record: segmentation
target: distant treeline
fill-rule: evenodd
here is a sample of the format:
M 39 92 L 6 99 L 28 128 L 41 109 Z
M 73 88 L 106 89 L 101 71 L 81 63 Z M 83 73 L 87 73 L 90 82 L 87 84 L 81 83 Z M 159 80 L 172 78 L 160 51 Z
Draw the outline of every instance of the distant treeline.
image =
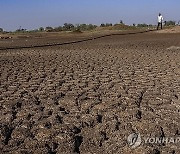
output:
M 149 27 L 154 27 L 155 25 L 148 24 L 142 23 L 144 24 L 138 24 L 128 25 L 124 24 L 122 20 L 119 20 L 121 21 L 117 24 L 107 23 L 103 23 L 99 26 L 91 24 L 75 24 L 75 25 L 71 23 L 66 23 L 62 26 L 56 27 L 50 27 L 50 26 L 43 28 L 45 27 L 41 27 L 37 29 L 33 30 L 29 30 L 20 28 L 15 31 L 16 32 L 42 32 L 44 31 L 49 32 L 53 32 L 70 31 L 79 32 L 86 31 L 90 31 L 96 29 L 98 27 L 111 27 L 117 29 L 117 26 L 120 30 L 121 28 L 124 29 L 136 28 Z M 166 21 L 164 22 L 165 26 L 171 26 L 176 25 L 176 22 L 174 21 Z M 0 33 L 4 32 L 3 28 L 0 28 Z M 180 25 L 180 21 L 179 21 L 177 25 Z
M 55 32 L 64 31 L 87 31 L 95 29 L 97 26 L 92 24 L 78 24 L 74 25 L 70 23 L 66 23 L 62 26 L 56 27 L 54 28 L 50 27 L 46 27 L 44 30 L 42 27 L 38 30 L 43 31 Z

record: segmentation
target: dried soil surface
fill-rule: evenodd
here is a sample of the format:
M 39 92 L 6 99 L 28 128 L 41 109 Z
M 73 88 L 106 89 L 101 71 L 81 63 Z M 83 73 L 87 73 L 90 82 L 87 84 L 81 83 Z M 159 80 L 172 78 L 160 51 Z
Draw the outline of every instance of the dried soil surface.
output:
M 180 33 L 180 26 L 176 26 L 168 29 L 164 29 L 160 31 L 157 32 L 160 33 Z
M 168 154 L 180 154 L 179 143 L 149 144 L 142 143 L 139 147 L 132 149 L 127 142 L 127 137 L 133 133 L 140 133 L 142 137 L 180 137 L 180 40 L 180 34 L 162 34 L 154 33 L 119 36 L 112 36 L 86 42 L 76 44 L 51 47 L 0 51 L 0 153 L 4 154 L 8 153 L 15 154 L 71 154 L 75 153 L 88 154 L 110 154 L 114 153 L 135 154 Z M 34 42 L 39 42 L 36 38 Z

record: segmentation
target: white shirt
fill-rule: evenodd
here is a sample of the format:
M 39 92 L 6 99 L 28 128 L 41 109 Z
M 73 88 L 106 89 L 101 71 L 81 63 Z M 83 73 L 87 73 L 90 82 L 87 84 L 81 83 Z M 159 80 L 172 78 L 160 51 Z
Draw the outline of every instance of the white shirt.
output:
M 161 14 L 159 17 L 158 15 L 158 22 L 161 23 L 163 22 L 163 18 Z

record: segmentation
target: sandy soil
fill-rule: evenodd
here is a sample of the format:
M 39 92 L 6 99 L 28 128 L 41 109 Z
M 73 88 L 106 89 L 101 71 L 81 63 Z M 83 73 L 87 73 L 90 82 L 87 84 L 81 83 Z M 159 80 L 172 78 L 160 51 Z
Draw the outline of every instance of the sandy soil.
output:
M 175 26 L 177 27 L 173 27 L 168 29 L 164 29 L 160 31 L 157 32 L 160 33 L 180 33 L 180 26 Z
M 162 34 L 154 33 L 119 36 L 113 36 L 76 44 L 52 47 L 15 50 L 6 50 L 0 51 L 0 149 L 1 153 L 44 154 L 71 154 L 75 153 L 88 154 L 110 154 L 114 153 L 135 154 L 168 154 L 180 154 L 179 143 L 169 144 L 145 144 L 143 141 L 140 146 L 133 149 L 127 142 L 127 137 L 132 133 L 140 133 L 142 137 L 180 137 L 180 48 L 180 34 Z

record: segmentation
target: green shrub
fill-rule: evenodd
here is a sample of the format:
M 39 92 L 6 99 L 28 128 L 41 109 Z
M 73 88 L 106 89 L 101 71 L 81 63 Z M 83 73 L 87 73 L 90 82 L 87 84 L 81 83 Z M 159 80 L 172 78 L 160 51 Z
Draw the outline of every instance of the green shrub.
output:
M 172 26 L 176 25 L 176 21 L 170 21 L 172 20 L 168 21 L 165 21 L 165 26 Z
M 44 31 L 44 29 L 45 28 L 41 27 L 39 29 L 40 32 Z
M 148 27 L 148 25 L 144 23 L 145 24 L 138 24 L 137 27 Z
M 75 33 L 81 33 L 83 32 L 79 29 L 76 29 L 72 32 Z
M 3 28 L 0 28 L 0 32 L 2 33 L 4 31 Z
M 53 28 L 49 26 L 45 28 L 47 32 L 52 32 L 53 30 Z
M 88 24 L 78 24 L 76 27 L 76 29 L 78 29 L 82 31 L 87 31 L 95 29 L 97 26 L 96 25 Z
M 73 24 L 69 23 L 65 23 L 63 27 L 63 30 L 67 31 L 71 31 L 75 29 L 74 28 L 75 26 Z

